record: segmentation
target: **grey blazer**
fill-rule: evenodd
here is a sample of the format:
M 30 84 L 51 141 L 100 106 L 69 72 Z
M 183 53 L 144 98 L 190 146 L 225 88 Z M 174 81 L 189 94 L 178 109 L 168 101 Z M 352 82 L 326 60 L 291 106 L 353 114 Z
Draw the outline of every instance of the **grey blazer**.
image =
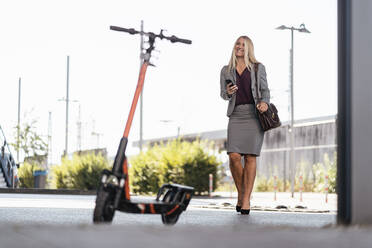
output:
M 262 101 L 270 104 L 270 91 L 267 82 L 265 66 L 261 62 L 258 66 L 257 76 L 258 80 L 258 84 L 260 89 L 261 95 L 261 99 L 258 99 L 257 94 L 257 88 L 256 83 L 255 72 L 251 73 L 251 84 L 252 94 L 254 98 L 255 105 Z M 236 94 L 228 95 L 226 89 L 226 81 L 227 79 L 231 80 L 236 85 L 236 75 L 234 70 L 229 71 L 227 65 L 221 69 L 220 80 L 220 94 L 223 99 L 229 101 L 227 112 L 227 116 L 231 115 L 234 109 L 236 100 Z

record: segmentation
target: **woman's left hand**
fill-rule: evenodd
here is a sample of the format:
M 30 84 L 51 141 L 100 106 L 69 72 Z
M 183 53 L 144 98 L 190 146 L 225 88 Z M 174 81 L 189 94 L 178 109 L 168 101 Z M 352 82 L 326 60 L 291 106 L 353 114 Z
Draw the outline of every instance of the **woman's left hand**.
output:
M 261 103 L 257 104 L 257 106 L 256 106 L 258 110 L 262 113 L 267 111 L 268 107 L 267 103 L 263 102 L 259 102 Z

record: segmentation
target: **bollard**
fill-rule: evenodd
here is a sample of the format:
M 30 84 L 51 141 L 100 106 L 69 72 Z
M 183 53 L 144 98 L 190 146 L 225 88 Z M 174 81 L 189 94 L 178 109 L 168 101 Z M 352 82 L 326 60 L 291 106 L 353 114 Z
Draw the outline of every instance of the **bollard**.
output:
M 303 179 L 302 174 L 299 178 L 300 182 L 300 202 L 304 201 L 303 200 L 302 196 L 303 188 Z
M 325 202 L 328 203 L 328 193 L 329 189 L 328 184 L 328 178 L 329 180 L 328 175 L 325 175 L 325 190 L 324 188 L 325 192 Z
M 45 188 L 46 186 L 47 171 L 43 170 L 37 170 L 33 172 L 34 180 L 34 188 Z
M 211 174 L 209 174 L 209 196 L 212 196 L 213 186 L 213 175 Z
M 278 200 L 277 199 L 277 176 L 274 176 L 274 201 Z
M 12 169 L 12 188 L 15 188 L 16 178 L 16 169 L 14 166 Z

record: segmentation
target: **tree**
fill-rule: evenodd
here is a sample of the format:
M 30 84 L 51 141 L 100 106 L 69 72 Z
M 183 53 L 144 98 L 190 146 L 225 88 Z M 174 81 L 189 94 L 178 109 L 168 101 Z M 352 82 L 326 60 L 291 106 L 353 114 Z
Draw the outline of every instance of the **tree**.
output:
M 25 153 L 25 157 L 37 157 L 41 155 L 45 155 L 48 151 L 48 147 L 47 143 L 43 140 L 42 136 L 37 133 L 35 129 L 36 129 L 36 125 L 37 121 L 33 119 L 31 122 L 27 122 L 20 126 L 18 125 L 14 128 L 16 129 L 15 136 L 15 143 L 11 143 L 11 144 L 17 152 L 21 151 Z M 19 130 L 19 140 L 17 136 Z

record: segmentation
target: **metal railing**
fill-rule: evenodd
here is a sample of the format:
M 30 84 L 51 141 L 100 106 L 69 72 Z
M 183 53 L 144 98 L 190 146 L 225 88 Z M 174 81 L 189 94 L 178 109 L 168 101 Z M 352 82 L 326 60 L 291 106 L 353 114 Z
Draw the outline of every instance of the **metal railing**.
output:
M 0 156 L 0 167 L 6 183 L 7 187 L 12 187 L 14 188 L 16 183 L 17 169 L 17 165 L 14 159 L 10 148 L 6 140 L 5 135 L 0 125 L 1 134 L 0 135 L 0 142 L 1 147 Z

